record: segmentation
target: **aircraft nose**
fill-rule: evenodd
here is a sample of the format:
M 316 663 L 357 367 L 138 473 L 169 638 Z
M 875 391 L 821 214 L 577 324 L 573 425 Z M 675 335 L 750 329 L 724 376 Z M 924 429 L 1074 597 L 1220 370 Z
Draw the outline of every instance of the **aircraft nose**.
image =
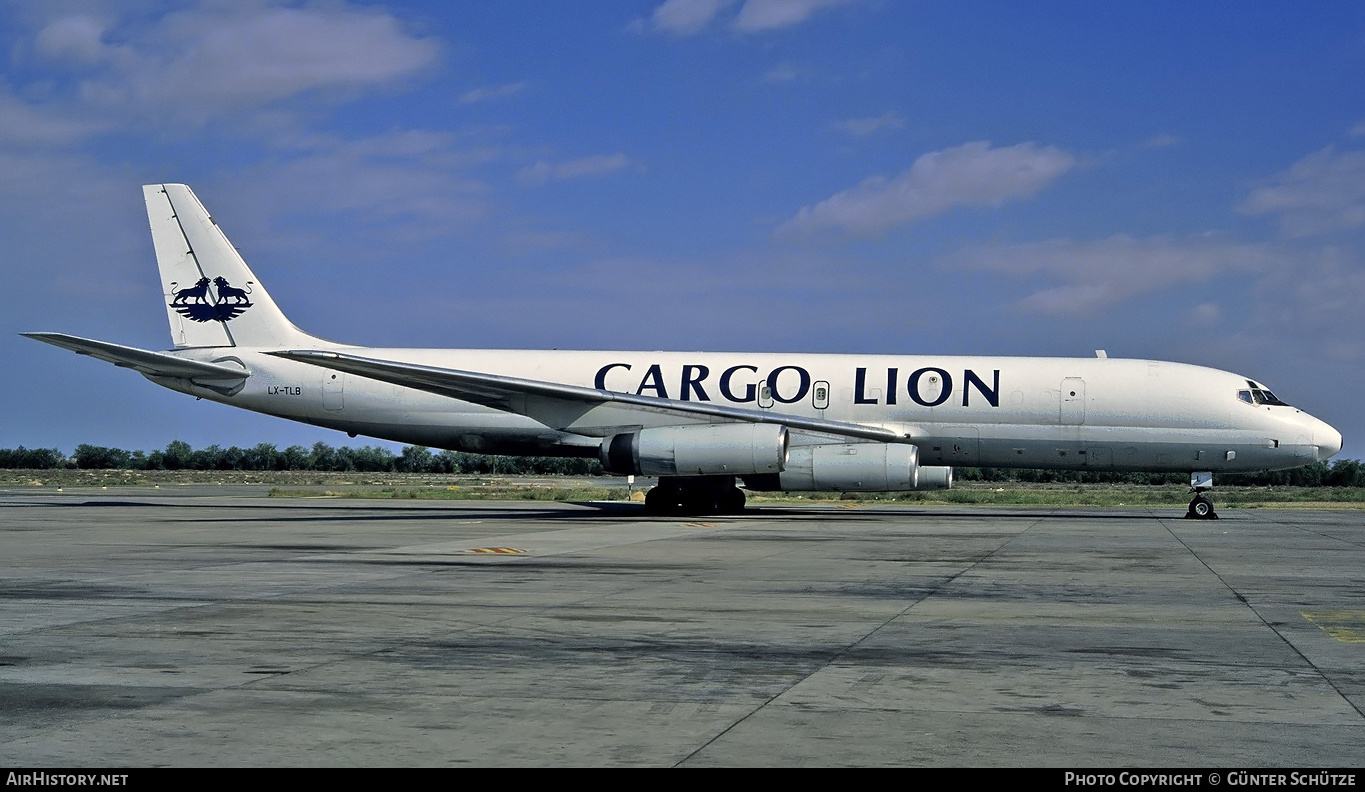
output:
M 1314 439 L 1318 448 L 1318 455 L 1319 461 L 1325 461 L 1340 452 L 1343 442 L 1342 434 L 1324 422 L 1319 421 L 1320 426 L 1314 431 Z

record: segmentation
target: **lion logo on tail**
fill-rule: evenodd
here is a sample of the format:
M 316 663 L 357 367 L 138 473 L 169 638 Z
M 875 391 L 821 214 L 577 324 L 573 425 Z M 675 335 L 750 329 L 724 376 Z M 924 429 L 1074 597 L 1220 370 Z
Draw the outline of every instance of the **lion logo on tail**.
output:
M 194 286 L 176 290 L 177 283 L 171 283 L 173 295 L 170 305 L 179 315 L 197 322 L 221 321 L 226 322 L 237 317 L 253 305 L 249 298 L 252 282 L 247 282 L 245 289 L 233 287 L 225 278 L 219 276 L 211 280 L 207 277 L 200 278 Z

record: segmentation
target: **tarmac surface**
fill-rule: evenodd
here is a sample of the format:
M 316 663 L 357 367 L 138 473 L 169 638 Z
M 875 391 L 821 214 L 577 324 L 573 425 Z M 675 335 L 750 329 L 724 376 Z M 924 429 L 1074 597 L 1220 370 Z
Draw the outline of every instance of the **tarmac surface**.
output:
M 1248 767 L 1365 767 L 1365 511 L 1226 510 L 1221 521 L 1182 521 L 1181 510 L 865 506 L 762 507 L 739 517 L 655 518 L 632 504 L 381 501 L 266 498 L 262 487 L 191 486 L 54 492 L 33 487 L 0 489 L 0 764 L 36 766 L 846 765 Z

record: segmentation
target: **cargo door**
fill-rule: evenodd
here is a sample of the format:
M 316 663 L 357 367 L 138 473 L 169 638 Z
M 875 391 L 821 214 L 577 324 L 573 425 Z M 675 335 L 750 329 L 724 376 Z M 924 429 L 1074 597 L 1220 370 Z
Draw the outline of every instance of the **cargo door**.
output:
M 1108 447 L 1094 446 L 1085 449 L 1085 466 L 1088 468 L 1108 470 L 1112 470 L 1114 466 L 1112 450 Z
M 1086 399 L 1085 383 L 1082 378 L 1066 378 L 1062 381 L 1059 396 L 1060 413 L 1058 422 L 1064 426 L 1079 426 L 1085 422 Z
M 341 411 L 344 407 L 344 397 L 345 373 L 331 370 L 323 370 L 323 405 L 326 410 L 333 411 Z
M 943 426 L 933 441 L 926 446 L 921 446 L 921 464 L 927 464 L 953 466 L 974 465 L 980 461 L 980 432 L 975 427 L 957 426 Z

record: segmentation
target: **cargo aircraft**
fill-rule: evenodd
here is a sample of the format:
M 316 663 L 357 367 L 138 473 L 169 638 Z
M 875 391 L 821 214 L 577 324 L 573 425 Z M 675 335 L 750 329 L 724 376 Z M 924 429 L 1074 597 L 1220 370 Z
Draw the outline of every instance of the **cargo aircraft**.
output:
M 158 384 L 196 397 L 357 435 L 445 449 L 491 454 L 596 457 L 608 472 L 659 478 L 645 499 L 653 513 L 735 512 L 744 508 L 745 490 L 891 492 L 950 487 L 953 466 L 1190 473 L 1193 496 L 1187 516 L 1217 517 L 1207 493 L 1215 474 L 1283 469 L 1328 459 L 1340 450 L 1343 438 L 1333 427 L 1283 402 L 1255 380 L 1219 370 L 1171 362 L 1109 358 L 1071 358 L 767 353 L 471 350 L 358 347 L 311 337 L 288 320 L 188 186 L 157 183 L 143 187 L 174 350 L 150 351 L 47 331 L 26 336 L 140 372 Z

